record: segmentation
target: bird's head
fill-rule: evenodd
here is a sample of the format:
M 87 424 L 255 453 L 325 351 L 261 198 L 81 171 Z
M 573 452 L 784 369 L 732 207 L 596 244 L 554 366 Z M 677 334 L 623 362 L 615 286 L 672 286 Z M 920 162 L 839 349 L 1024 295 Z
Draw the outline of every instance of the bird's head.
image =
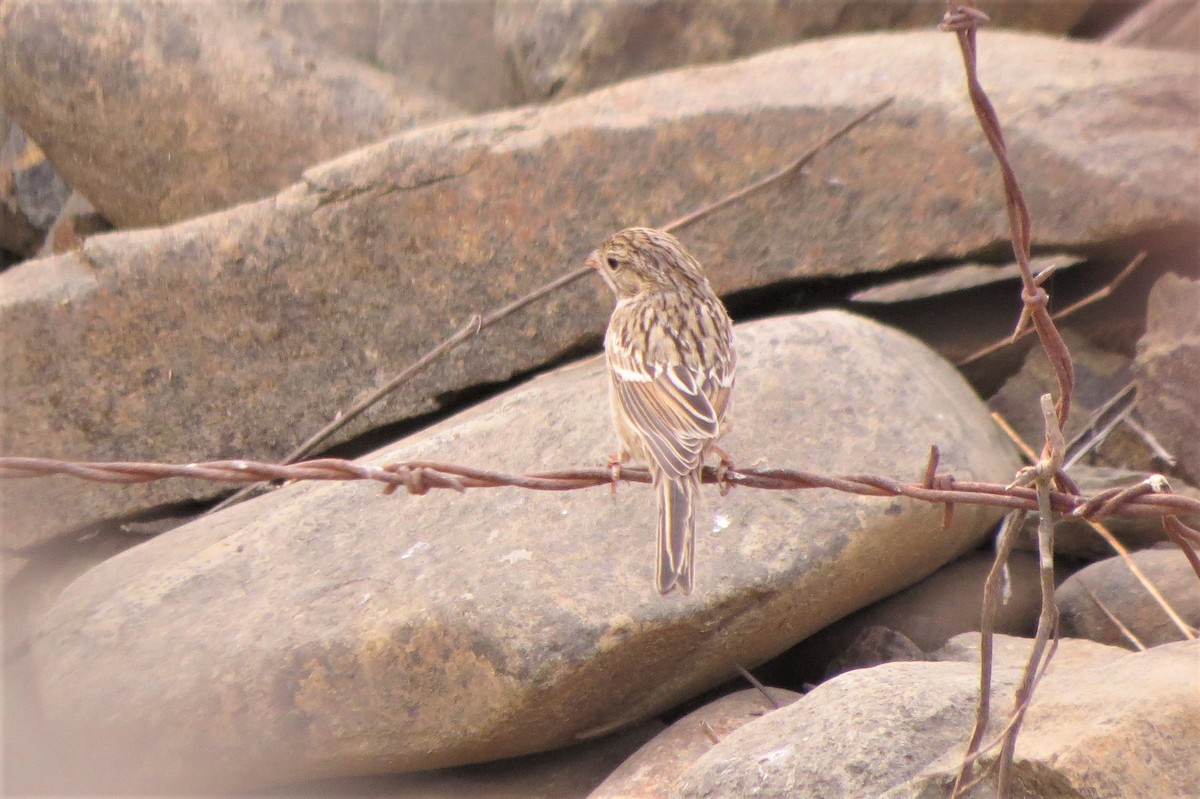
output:
M 620 300 L 643 294 L 686 290 L 690 286 L 706 283 L 700 264 L 688 253 L 673 235 L 658 230 L 634 227 L 623 230 L 611 236 L 589 255 L 586 263 L 598 272 Z

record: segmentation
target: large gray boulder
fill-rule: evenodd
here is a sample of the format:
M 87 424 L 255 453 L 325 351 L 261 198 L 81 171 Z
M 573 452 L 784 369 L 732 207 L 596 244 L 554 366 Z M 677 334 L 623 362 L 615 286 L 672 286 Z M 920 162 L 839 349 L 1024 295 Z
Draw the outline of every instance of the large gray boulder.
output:
M 997 508 L 959 505 L 945 530 L 940 507 L 911 501 L 826 492 L 703 491 L 698 526 L 696 591 L 688 598 L 663 598 L 652 588 L 654 493 L 644 484 L 561 493 L 510 489 L 386 496 L 372 484 L 296 485 L 191 523 L 108 560 L 73 583 L 48 612 L 32 651 L 46 719 L 90 773 L 107 772 L 114 788 L 239 787 L 337 775 L 432 768 L 558 748 L 644 719 L 733 676 L 736 663 L 752 668 L 842 615 L 909 585 L 978 543 L 998 516 Z M 723 442 L 743 466 L 800 466 L 832 473 L 882 473 L 919 479 L 930 443 L 942 447 L 944 469 L 963 479 L 1006 480 L 1018 464 L 977 398 L 950 365 L 906 335 L 839 311 L 739 325 L 736 428 Z M 370 456 L 369 461 L 440 460 L 514 471 L 602 463 L 613 442 L 603 362 L 595 358 L 536 380 Z

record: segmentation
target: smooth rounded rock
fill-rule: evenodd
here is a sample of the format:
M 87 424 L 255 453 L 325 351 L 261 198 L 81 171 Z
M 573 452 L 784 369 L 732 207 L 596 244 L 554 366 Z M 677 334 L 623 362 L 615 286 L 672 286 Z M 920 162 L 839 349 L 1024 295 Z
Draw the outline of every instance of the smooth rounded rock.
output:
M 788 799 L 805 796 L 839 799 L 868 796 L 889 799 L 940 799 L 950 794 L 972 728 L 979 683 L 977 634 L 965 634 L 950 641 L 951 658 L 967 662 L 895 663 L 849 672 L 819 686 L 796 703 L 740 728 L 702 757 L 676 784 L 672 799 L 720 799 L 736 796 Z M 1012 774 L 1012 796 L 1046 799 L 1155 799 L 1168 796 L 1193 796 L 1200 783 L 1200 767 L 1194 755 L 1200 743 L 1200 678 L 1196 666 L 1200 643 L 1193 640 L 1137 653 L 1084 641 L 1064 640 L 1035 692 L 1018 739 Z M 991 741 L 1002 728 L 1032 642 L 998 635 L 995 642 L 991 721 L 983 741 Z M 993 775 L 966 795 L 972 799 L 997 796 Z M 995 749 L 981 757 L 982 766 L 994 765 Z
M 33 648 L 42 702 L 50 722 L 88 761 L 117 765 L 121 786 L 251 786 L 343 774 L 425 769 L 557 748 L 647 718 L 764 661 L 837 618 L 910 584 L 977 544 L 998 517 L 998 509 L 960 504 L 946 530 L 941 507 L 895 498 L 861 497 L 824 490 L 701 492 L 695 593 L 663 598 L 652 587 L 655 499 L 646 485 L 556 493 L 506 489 L 383 496 L 376 484 L 295 485 L 178 528 L 104 563 L 68 587 L 47 615 Z M 979 400 L 949 364 L 905 334 L 841 312 L 830 311 L 741 324 L 734 431 L 722 442 L 742 467 L 790 466 L 833 474 L 876 473 L 920 480 L 931 443 L 941 447 L 943 470 L 965 480 L 1008 481 L 1018 464 Z M 365 459 L 372 464 L 420 458 L 516 472 L 602 463 L 613 442 L 602 359 L 593 359 L 541 377 Z
M 1154 598 L 1122 558 L 1112 557 L 1085 567 L 1065 580 L 1054 593 L 1060 612 L 1061 635 L 1085 638 L 1105 644 L 1135 648 L 1135 643 L 1128 636 L 1147 647 L 1183 640 L 1185 636 L 1178 625 Z M 1129 556 L 1183 623 L 1193 629 L 1200 627 L 1200 582 L 1186 555 L 1171 543 L 1163 547 L 1135 552 Z
M 766 687 L 764 692 L 757 689 L 747 689 L 723 696 L 691 712 L 654 737 L 628 758 L 588 795 L 588 799 L 657 799 L 667 796 L 670 788 L 687 767 L 719 741 L 743 725 L 798 700 L 802 695 L 785 689 Z
M 265 196 L 299 179 L 305 167 L 419 124 L 456 116 L 456 106 L 417 85 L 302 41 L 231 4 L 133 0 L 69 3 L 11 0 L 0 7 L 0 100 L 11 115 L 38 142 L 64 177 L 118 227 L 141 227 L 167 223 Z

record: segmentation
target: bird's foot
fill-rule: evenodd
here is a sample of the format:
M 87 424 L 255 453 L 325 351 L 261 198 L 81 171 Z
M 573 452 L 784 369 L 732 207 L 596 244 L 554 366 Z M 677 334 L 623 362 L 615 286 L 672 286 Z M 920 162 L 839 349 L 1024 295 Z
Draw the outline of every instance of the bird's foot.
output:
M 617 488 L 621 478 L 622 464 L 622 460 L 619 453 L 611 453 L 608 457 L 608 467 L 610 471 L 611 478 L 611 482 L 610 486 L 611 494 L 615 497 L 617 493 Z
M 711 449 L 719 458 L 719 462 L 717 468 L 717 483 L 721 496 L 726 496 L 733 486 L 728 480 L 727 473 L 735 469 L 735 465 L 731 456 L 725 450 L 714 444 Z

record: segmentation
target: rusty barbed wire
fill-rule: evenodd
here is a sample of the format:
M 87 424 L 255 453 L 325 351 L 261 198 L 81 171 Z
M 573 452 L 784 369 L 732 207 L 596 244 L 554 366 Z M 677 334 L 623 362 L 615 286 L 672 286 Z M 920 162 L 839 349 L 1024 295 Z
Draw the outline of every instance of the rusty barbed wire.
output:
M 995 156 L 1002 177 L 1013 252 L 1020 269 L 1022 284 L 1021 298 L 1023 307 L 1011 340 L 1016 341 L 1030 326 L 1035 330 L 1053 368 L 1060 390 L 1054 404 L 1060 429 L 1065 429 L 1074 386 L 1074 368 L 1067 348 L 1048 310 L 1049 296 L 1041 286 L 1041 280 L 1033 274 L 1030 264 L 1032 233 L 1031 217 L 1008 153 L 997 113 L 978 79 L 976 37 L 978 24 L 991 21 L 987 15 L 967 2 L 960 3 L 951 1 L 939 29 L 956 34 L 960 46 L 969 96 L 981 128 Z
M 1079 490 L 1063 469 L 1067 450 L 1064 434 L 1076 378 L 1070 353 L 1048 310 L 1049 296 L 1029 266 L 1032 233 L 1031 218 L 1008 153 L 996 111 L 978 79 L 976 40 L 978 26 L 991 20 L 968 0 L 947 0 L 947 10 L 939 29 L 955 34 L 961 53 L 969 96 L 980 126 L 994 154 L 1002 177 L 1012 248 L 1020 268 L 1022 310 L 1012 337 L 1013 342 L 1032 326 L 1055 373 L 1059 390 L 1057 399 L 1046 393 L 1041 399 L 1045 428 L 1044 446 L 1035 464 L 1018 474 L 1018 479 L 1036 489 L 1039 507 L 1038 540 L 1039 579 L 1042 601 L 1033 644 L 1006 724 L 1001 734 L 984 747 L 983 736 L 990 716 L 991 666 L 991 638 L 999 583 L 990 579 L 985 587 L 984 610 L 981 622 L 981 659 L 980 682 L 974 726 L 950 794 L 953 799 L 961 798 L 994 771 L 998 799 L 1009 795 L 1013 776 L 1016 744 L 1029 702 L 1055 651 L 1058 637 L 1058 610 L 1054 595 L 1053 541 L 1056 488 L 1078 499 Z M 1075 507 L 1072 514 L 1099 516 L 1108 508 L 1161 495 L 1170 489 L 1161 478 L 1104 494 Z M 1180 530 L 1177 516 L 1165 513 L 1161 521 L 1168 537 L 1184 551 L 1196 573 L 1200 577 L 1200 557 L 1189 546 L 1190 534 Z M 992 572 L 998 572 L 1007 562 L 1008 550 L 998 544 Z M 998 745 L 1001 751 L 993 761 L 976 769 L 979 756 Z
M 515 474 L 463 465 L 431 461 L 400 461 L 375 465 L 330 457 L 288 464 L 237 459 L 175 464 L 144 462 L 78 462 L 46 458 L 0 457 L 0 479 L 19 479 L 59 475 L 99 482 L 122 484 L 144 483 L 173 478 L 187 478 L 230 483 L 369 480 L 384 484 L 387 494 L 400 488 L 419 496 L 433 489 L 465 490 L 508 487 L 544 491 L 567 491 L 615 485 L 620 482 L 649 484 L 651 478 L 646 468 L 622 467 L 615 478 L 610 467 L 580 467 Z M 938 455 L 935 447 L 920 482 L 906 482 L 879 475 L 859 474 L 833 476 L 789 468 L 734 469 L 704 468 L 702 483 L 767 490 L 805 490 L 822 488 L 864 496 L 903 497 L 950 506 L 957 504 L 987 505 L 1016 510 L 1037 510 L 1037 491 L 1030 487 L 958 480 L 951 475 L 937 472 Z M 1050 493 L 1055 512 L 1094 519 L 1116 514 L 1150 516 L 1200 515 L 1200 499 L 1170 493 L 1164 482 L 1151 484 L 1153 477 L 1133 488 L 1110 489 L 1089 498 L 1057 491 Z M 1200 542 L 1200 533 L 1179 521 L 1182 536 Z

